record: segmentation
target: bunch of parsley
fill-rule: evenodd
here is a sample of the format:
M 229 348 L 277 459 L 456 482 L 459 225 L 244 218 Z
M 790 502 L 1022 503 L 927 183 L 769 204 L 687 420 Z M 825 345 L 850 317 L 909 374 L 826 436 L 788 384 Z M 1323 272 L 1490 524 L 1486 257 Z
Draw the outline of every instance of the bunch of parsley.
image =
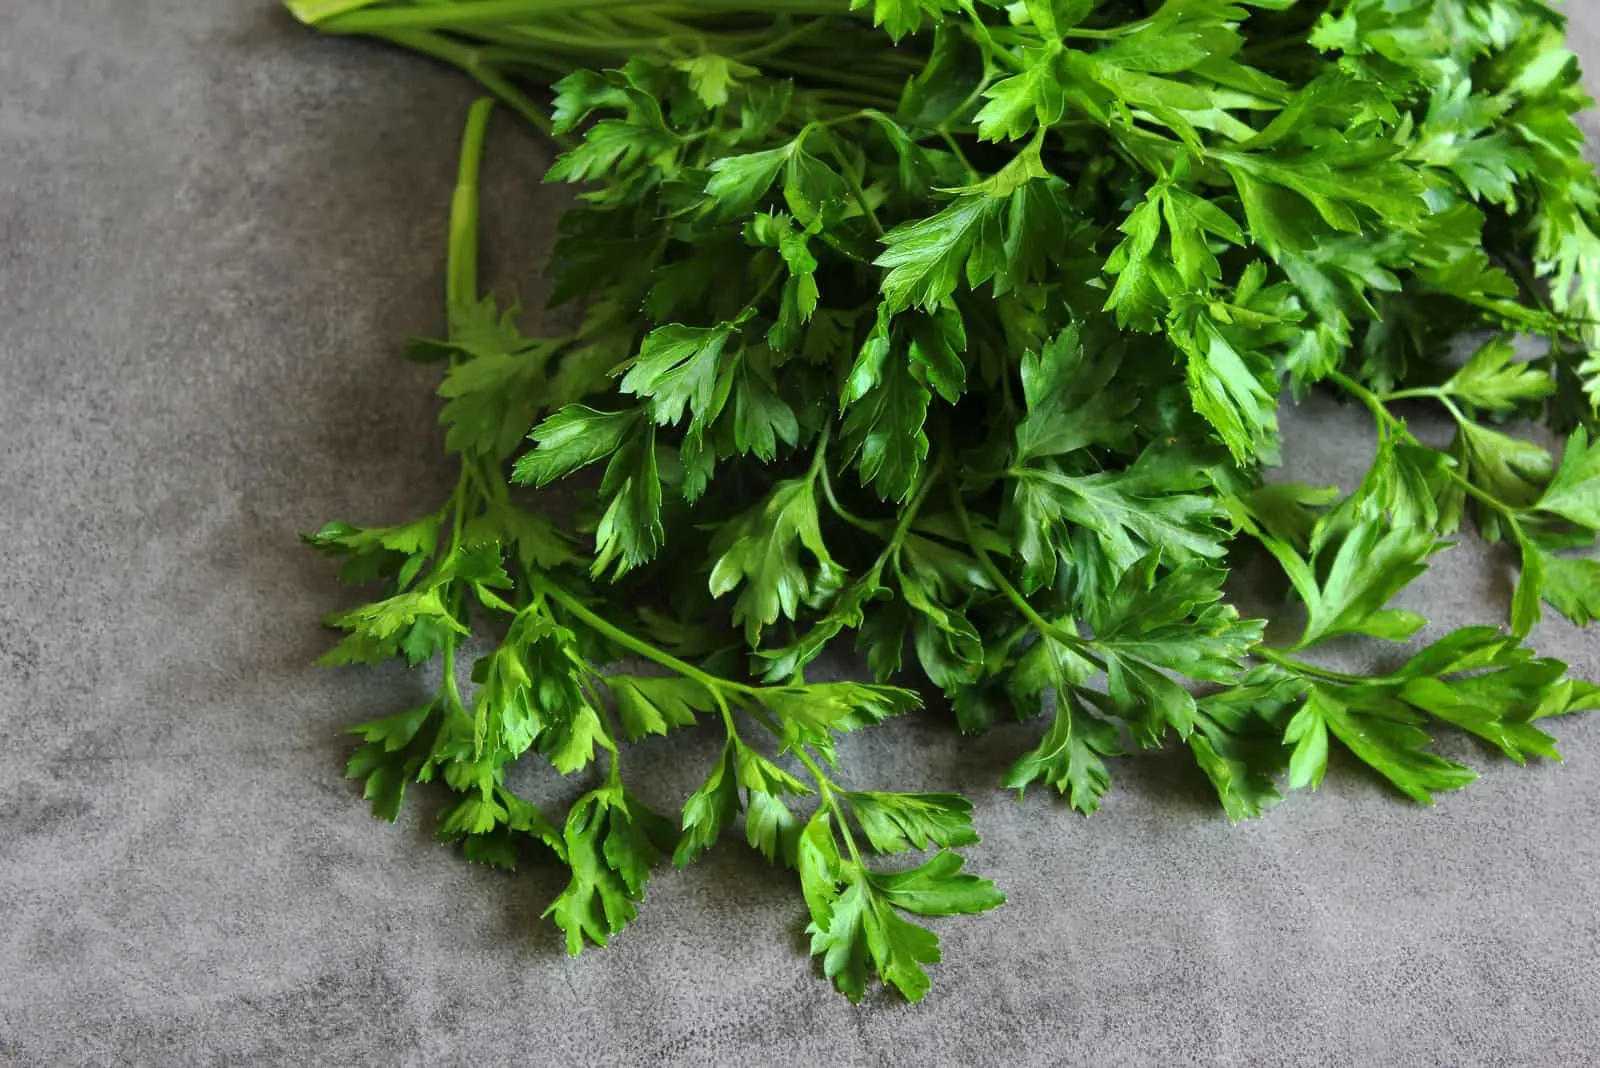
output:
M 440 664 L 439 693 L 426 705 L 356 728 L 365 741 L 349 764 L 380 816 L 394 819 L 409 782 L 439 782 L 454 795 L 437 828 L 472 860 L 511 867 L 527 846 L 571 870 L 550 911 L 574 953 L 626 926 L 657 863 L 688 864 L 735 826 L 768 861 L 795 869 L 824 972 L 852 999 L 876 976 L 917 1000 L 939 941 L 910 917 L 983 911 L 1003 900 L 954 850 L 978 840 L 963 796 L 855 788 L 840 781 L 835 737 L 929 703 L 971 732 L 1014 717 L 1042 719 L 1037 745 L 1017 757 L 1004 785 L 1047 784 L 1090 813 L 1110 785 L 1110 757 L 1174 740 L 1189 750 L 1234 820 L 1320 781 L 1336 744 L 1417 802 L 1468 783 L 1472 771 L 1429 750 L 1431 730 L 1476 734 L 1516 761 L 1557 755 L 1542 718 L 1600 706 L 1600 690 L 1523 644 L 1547 607 L 1582 625 L 1600 612 L 1600 562 L 1583 555 L 1600 526 L 1600 189 L 1572 115 L 1587 105 L 1559 15 L 1540 0 L 705 0 L 291 0 L 295 14 L 329 32 L 371 34 L 457 65 L 561 145 L 549 179 L 579 186 L 554 255 L 555 299 L 585 308 L 573 333 L 530 338 L 476 284 L 477 185 L 490 103 L 470 112 L 451 224 L 447 338 L 411 350 L 443 367 L 442 417 L 461 478 L 437 512 L 385 529 L 331 523 L 309 539 L 382 596 L 332 619 L 347 634 L 326 661 Z M 1507 628 L 1463 628 L 1363 676 L 1318 667 L 1313 650 L 1343 635 L 1406 642 L 1426 620 L 1388 604 L 1469 521 L 1521 564 Z M 1371 411 L 1377 455 L 1353 492 L 1263 479 L 1277 457 L 1279 396 L 1332 389 Z M 721 752 L 676 817 L 650 811 L 629 789 L 636 740 L 699 724 L 724 736 Z M 1284 574 L 1299 637 L 1276 645 L 1226 600 L 1228 568 L 1255 555 Z M 596 783 L 560 817 L 511 790 L 506 770 L 523 757 Z M 807 681 L 819 656 L 855 649 L 877 681 Z M 1404 416 L 1426 406 L 1449 416 L 1456 433 L 1443 448 L 1413 435 Z M 526 487 L 565 487 L 593 505 L 570 526 Z M 1566 436 L 1560 459 L 1508 428 L 1532 420 Z M 495 644 L 467 668 L 460 656 L 474 634 Z M 915 868 L 871 858 L 933 849 Z

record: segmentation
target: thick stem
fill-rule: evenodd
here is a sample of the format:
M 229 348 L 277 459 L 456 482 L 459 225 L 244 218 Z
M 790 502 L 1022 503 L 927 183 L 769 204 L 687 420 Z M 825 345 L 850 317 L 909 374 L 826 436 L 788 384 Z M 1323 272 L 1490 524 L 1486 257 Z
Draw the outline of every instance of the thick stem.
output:
M 460 154 L 457 183 L 452 197 L 446 279 L 446 299 L 452 322 L 464 311 L 476 305 L 478 300 L 478 260 L 479 180 L 487 127 L 493 107 L 493 99 L 484 98 L 474 102 L 469 111 Z
M 452 29 L 484 24 L 534 22 L 560 14 L 611 9 L 637 8 L 667 14 L 706 12 L 736 12 L 748 6 L 743 0 L 695 0 L 694 5 L 649 4 L 634 0 L 471 0 L 453 3 L 423 3 L 372 9 L 357 9 L 318 21 L 319 28 L 331 33 L 365 33 L 395 29 Z M 763 10 L 779 13 L 827 15 L 848 15 L 848 5 L 841 0 L 761 0 Z M 336 0 L 325 0 L 325 4 L 312 6 L 336 5 Z
M 436 33 L 423 30 L 391 30 L 373 34 L 401 47 L 427 55 L 457 67 L 475 79 L 483 88 L 492 93 L 546 135 L 551 134 L 551 123 L 544 111 L 489 63 L 482 50 Z M 564 72 L 566 67 L 551 65 L 546 72 L 556 74 Z M 525 59 L 530 64 L 539 64 L 538 56 L 530 52 Z
M 381 0 L 287 0 L 286 6 L 294 17 L 302 23 L 315 26 L 335 18 L 377 3 Z

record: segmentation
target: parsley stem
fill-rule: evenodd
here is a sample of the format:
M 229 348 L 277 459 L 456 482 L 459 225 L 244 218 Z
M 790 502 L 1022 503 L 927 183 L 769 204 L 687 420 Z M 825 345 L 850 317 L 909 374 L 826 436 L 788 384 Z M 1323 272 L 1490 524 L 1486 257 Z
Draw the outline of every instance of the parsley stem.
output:
M 296 19 L 307 25 L 316 25 L 358 9 L 376 4 L 379 0 L 289 0 L 287 7 Z
M 747 305 L 747 313 L 754 313 L 761 302 L 778 284 L 786 276 L 787 268 L 781 265 L 771 272 L 756 294 Z
M 1415 438 L 1403 430 L 1403 424 L 1384 407 L 1387 400 L 1415 398 L 1429 398 L 1438 400 L 1448 411 L 1457 425 L 1464 428 L 1471 422 L 1452 399 L 1443 391 L 1434 387 L 1420 387 L 1388 393 L 1381 396 L 1339 371 L 1332 371 L 1329 377 L 1366 404 L 1378 421 L 1380 430 L 1400 428 L 1407 438 L 1414 442 Z M 1453 466 L 1445 471 L 1448 478 L 1468 495 L 1505 518 L 1517 543 L 1523 542 L 1523 533 L 1517 517 L 1521 510 L 1504 502 L 1474 484 Z
M 819 471 L 819 483 L 831 510 L 841 519 L 860 530 L 881 537 L 883 533 L 882 524 L 858 516 L 844 507 L 836 497 L 829 473 L 825 466 Z
M 1444 407 L 1448 410 L 1452 417 L 1459 426 L 1464 426 L 1470 421 L 1452 399 L 1441 393 L 1436 397 Z
M 877 58 L 882 62 L 889 65 L 901 66 L 918 73 L 924 70 L 928 63 L 928 57 L 920 55 L 913 55 L 903 51 L 891 51 L 883 54 Z
M 828 24 L 821 18 L 805 21 L 794 29 L 773 38 L 760 46 L 735 54 L 731 58 L 738 62 L 751 63 L 776 53 L 808 37 Z
M 819 483 L 829 507 L 839 518 L 865 532 L 881 537 L 883 524 L 858 517 L 840 503 L 835 493 L 826 461 L 827 450 L 833 425 L 831 421 L 824 426 L 815 449 L 808 477 Z
M 456 677 L 456 655 L 457 639 L 453 635 L 445 641 L 442 663 L 442 681 L 449 699 L 453 707 L 463 709 L 464 707 Z
M 1250 650 L 1250 655 L 1277 665 L 1290 671 L 1328 681 L 1350 684 L 1360 684 L 1370 681 L 1369 679 L 1328 669 L 1286 656 L 1273 647 L 1258 645 Z
M 478 299 L 477 267 L 478 261 L 479 181 L 486 133 L 494 102 L 489 98 L 481 98 L 471 104 L 461 145 L 457 182 L 453 192 L 450 216 L 446 281 L 447 306 L 453 319 L 460 312 L 476 304 Z
M 961 164 L 970 180 L 975 182 L 979 177 L 979 173 L 970 162 L 958 143 L 949 131 L 941 127 L 937 132 L 951 152 Z
M 1452 482 L 1458 485 L 1465 493 L 1504 517 L 1512 529 L 1518 541 L 1522 540 L 1520 524 L 1517 517 L 1520 510 L 1507 504 L 1475 485 L 1468 479 L 1452 468 L 1447 473 Z
M 823 803 L 834 816 L 841 836 L 854 863 L 861 867 L 863 862 L 859 849 L 850 830 L 846 814 L 837 797 L 836 785 L 803 746 L 795 746 L 792 751 L 817 784 L 819 795 Z
M 649 8 L 638 0 L 474 0 L 468 3 L 430 3 L 348 10 L 355 5 L 345 2 L 315 4 L 300 0 L 293 7 L 298 17 L 329 33 L 345 34 L 409 28 L 460 29 L 481 25 L 517 25 L 549 20 L 550 16 L 592 12 L 604 9 Z M 821 15 L 846 14 L 839 4 L 820 0 L 762 0 L 761 7 L 767 11 Z M 745 6 L 742 0 L 696 0 L 696 6 L 714 11 L 736 11 Z M 334 14 L 318 14 L 318 8 L 334 8 Z
M 550 120 L 541 108 L 486 61 L 482 50 L 430 31 L 396 29 L 374 34 L 380 38 L 405 48 L 411 49 L 456 66 L 528 121 L 545 136 L 553 136 Z M 529 60 L 536 58 L 530 53 Z
M 1054 625 L 1040 615 L 1011 583 L 982 546 L 959 491 L 952 490 L 951 497 L 954 513 L 971 550 L 982 568 L 996 584 L 999 589 L 1027 620 L 1042 632 L 1052 632 L 1056 629 Z
M 796 757 L 818 784 L 819 792 L 823 799 L 831 804 L 832 788 L 832 781 L 804 746 L 796 746 L 793 751 Z
M 699 683 L 720 700 L 720 689 L 727 688 L 742 691 L 751 691 L 751 687 L 711 675 L 644 640 L 636 637 L 595 613 L 576 598 L 558 587 L 536 580 L 536 587 L 543 593 L 591 629 L 620 646 L 659 665 Z
M 808 471 L 807 478 L 814 479 L 826 472 L 826 457 L 827 449 L 831 436 L 833 424 L 831 420 L 824 424 L 818 436 Z
M 982 546 L 958 490 L 952 489 L 951 497 L 957 520 L 979 564 L 995 583 L 999 590 L 1040 634 L 1070 647 L 1103 669 L 1106 665 L 1098 655 L 1090 651 L 1090 643 L 1043 617 L 1011 583 Z
M 720 689 L 712 689 L 712 695 L 724 724 L 727 737 L 739 744 L 739 736 L 730 706 Z
M 846 155 L 835 146 L 830 146 L 830 153 L 839 164 L 840 172 L 863 215 L 877 236 L 881 238 L 885 231 L 865 193 L 858 176 L 850 165 Z
M 487 97 L 474 102 L 469 111 L 458 164 L 458 176 L 451 203 L 446 281 L 448 326 L 453 336 L 459 316 L 477 303 L 478 220 L 478 187 L 486 132 L 494 101 Z M 451 559 L 460 551 L 471 491 L 479 478 L 474 457 L 463 453 L 457 483 L 445 507 L 451 514 L 450 546 L 445 559 Z M 444 639 L 442 655 L 443 687 L 453 707 L 465 708 L 456 678 L 458 635 L 453 633 Z M 445 609 L 453 625 L 467 628 L 467 588 L 459 579 L 449 582 Z M 473 584 L 479 603 L 490 608 L 489 598 L 508 608 L 504 601 Z M 460 354 L 451 355 L 451 366 L 460 362 Z M 478 499 L 485 502 L 489 495 L 483 491 Z
M 861 119 L 873 112 L 893 111 L 896 107 L 896 102 L 878 95 L 847 89 L 806 89 L 796 95 L 814 103 L 813 107 L 850 108 L 849 113 L 823 120 L 813 120 L 808 124 L 823 127 Z
M 608 765 L 606 781 L 609 786 L 622 787 L 620 764 L 620 746 L 618 742 L 622 735 L 612 714 L 604 701 L 597 699 L 598 695 L 591 689 L 590 702 L 601 722 L 604 738 L 601 744 L 609 753 Z
M 880 100 L 887 102 L 890 110 L 894 108 L 902 89 L 900 84 L 890 80 L 858 75 L 834 68 L 807 63 L 784 57 L 780 57 L 767 60 L 767 65 L 793 74 L 815 78 L 826 84 L 851 88 L 863 91 Z
M 1369 409 L 1381 427 L 1385 428 L 1397 422 L 1395 418 L 1384 405 L 1382 398 L 1353 378 L 1338 370 L 1329 371 L 1328 378 L 1362 401 Z
M 451 553 L 459 548 L 465 519 L 467 489 L 469 482 L 467 464 L 463 463 L 456 487 L 452 495 L 450 503 L 453 513 L 451 535 Z
M 1061 36 L 1065 38 L 1075 38 L 1099 40 L 1112 40 L 1138 33 L 1155 24 L 1157 17 L 1153 15 L 1109 29 L 1100 30 L 1077 27 L 1061 31 Z
M 897 552 L 919 513 L 927 497 L 942 475 L 946 455 L 941 453 L 936 458 L 933 464 L 924 470 L 918 488 L 907 505 L 902 511 L 889 540 L 886 552 L 891 553 Z
M 758 722 L 770 733 L 781 742 L 784 736 L 783 726 L 769 713 L 757 703 L 751 703 L 741 706 L 743 710 Z
M 1386 393 L 1377 398 L 1382 402 L 1386 404 L 1394 401 L 1412 399 L 1438 399 L 1443 400 L 1445 396 L 1441 390 L 1436 387 L 1415 387 Z

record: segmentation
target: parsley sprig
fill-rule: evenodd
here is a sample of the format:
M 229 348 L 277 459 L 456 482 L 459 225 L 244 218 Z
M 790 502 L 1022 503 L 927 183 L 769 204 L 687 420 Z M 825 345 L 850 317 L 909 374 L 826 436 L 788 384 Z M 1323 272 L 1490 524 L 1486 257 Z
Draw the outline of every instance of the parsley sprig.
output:
M 855 1000 L 873 977 L 918 1000 L 939 941 L 916 917 L 987 911 L 1003 899 L 956 851 L 977 842 L 969 800 L 949 792 L 864 789 L 843 765 L 839 737 L 930 703 L 966 732 L 1037 716 L 1044 725 L 1002 781 L 1052 789 L 1082 813 L 1100 806 L 1119 756 L 1176 740 L 1238 820 L 1320 781 L 1336 745 L 1414 801 L 1466 785 L 1475 773 L 1430 748 L 1439 730 L 1466 731 L 1518 762 L 1558 756 L 1544 719 L 1600 706 L 1600 690 L 1526 644 L 1547 609 L 1583 626 L 1599 614 L 1600 452 L 1600 188 L 1572 115 L 1587 105 L 1559 15 L 1540 0 L 730 0 L 684 5 L 605 0 L 290 0 L 296 15 L 328 32 L 371 35 L 458 66 L 560 148 L 547 179 L 579 188 L 553 255 L 554 301 L 584 308 L 573 332 L 530 338 L 477 284 L 477 184 L 492 105 L 470 110 L 450 226 L 446 335 L 408 353 L 440 366 L 446 446 L 461 466 L 456 489 L 437 511 L 391 528 L 330 524 L 308 539 L 381 595 L 330 620 L 346 633 L 326 662 L 435 665 L 440 685 L 430 703 L 356 728 L 363 741 L 349 765 L 381 817 L 395 819 L 410 782 L 440 782 L 453 798 L 437 828 L 473 860 L 510 867 L 531 850 L 571 872 L 550 913 L 575 953 L 630 923 L 655 866 L 690 863 L 738 825 L 757 853 L 795 872 L 822 971 Z M 1467 527 L 1513 554 L 1521 571 L 1504 626 L 1466 626 L 1352 674 L 1319 662 L 1326 642 L 1410 643 L 1428 621 L 1395 601 Z M 1359 486 L 1319 487 L 1274 480 L 1283 393 L 1331 390 L 1371 413 L 1376 454 Z M 629 790 L 650 759 L 641 739 L 695 726 L 721 734 L 718 755 L 675 817 L 654 812 Z M 1279 641 L 1228 601 L 1228 574 L 1251 560 L 1281 573 L 1296 637 Z M 507 770 L 526 759 L 593 786 L 559 816 L 511 790 Z M 855 649 L 874 681 L 818 680 L 818 659 Z M 1455 428 L 1442 446 L 1407 425 L 1423 409 Z M 1515 429 L 1532 420 L 1565 437 L 1558 457 Z M 926 850 L 912 868 L 877 858 Z

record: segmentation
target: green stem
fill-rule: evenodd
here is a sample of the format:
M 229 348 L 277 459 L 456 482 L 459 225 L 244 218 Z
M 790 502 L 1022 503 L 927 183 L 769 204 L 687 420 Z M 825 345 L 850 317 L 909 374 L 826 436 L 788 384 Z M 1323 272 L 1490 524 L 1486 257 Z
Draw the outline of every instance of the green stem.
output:
M 606 58 L 611 53 L 629 53 L 655 50 L 670 38 L 659 36 L 627 37 L 621 36 L 593 37 L 580 32 L 570 32 L 527 24 L 516 26 L 518 36 L 529 41 L 556 47 L 578 55 L 591 56 L 601 62 L 615 62 Z
M 831 420 L 823 425 L 814 448 L 813 455 L 807 473 L 808 480 L 815 480 L 826 475 L 826 459 L 827 451 L 831 438 L 833 424 Z
M 835 785 L 812 756 L 801 746 L 796 746 L 792 751 L 817 784 L 819 795 L 823 803 L 835 817 L 840 835 L 843 839 L 853 862 L 859 866 L 863 864 L 862 856 L 851 832 L 846 814 L 838 799 Z
M 712 689 L 712 693 L 724 724 L 727 737 L 737 743 L 739 742 L 739 736 L 730 706 L 726 699 L 719 689 Z
M 1441 390 L 1435 387 L 1417 387 L 1385 393 L 1378 398 L 1384 404 L 1400 400 L 1415 399 L 1438 399 L 1443 400 L 1445 396 Z
M 465 709 L 460 693 L 456 677 L 456 653 L 457 639 L 453 636 L 446 640 L 443 655 L 442 665 L 443 683 L 449 699 L 453 707 Z
M 632 635 L 595 613 L 576 598 L 557 587 L 544 582 L 536 582 L 539 590 L 592 630 L 607 638 L 615 644 L 657 664 L 699 683 L 716 696 L 721 688 L 730 688 L 738 691 L 753 692 L 753 688 L 711 675 L 649 643 Z
M 1452 417 L 1459 426 L 1463 426 L 1470 422 L 1465 415 L 1452 399 L 1441 393 L 1437 397 L 1440 403 L 1448 410 Z
M 1340 371 L 1334 370 L 1329 373 L 1328 378 L 1359 399 L 1366 405 L 1380 425 L 1386 427 L 1395 422 L 1395 418 L 1384 405 L 1382 398 L 1359 382 Z
M 476 305 L 478 300 L 478 278 L 479 181 L 486 133 L 494 102 L 487 97 L 474 102 L 469 111 L 460 153 L 457 182 L 453 193 L 449 227 L 446 285 L 446 298 L 451 320 L 455 321 L 459 314 Z
M 1509 505 L 1473 484 L 1453 468 L 1448 471 L 1448 477 L 1470 496 L 1504 517 L 1512 528 L 1519 542 L 1521 538 L 1521 528 L 1517 517 L 1520 510 Z
M 929 55 L 916 55 L 899 51 L 888 51 L 882 53 L 877 57 L 879 61 L 885 64 L 902 67 L 918 73 L 927 66 Z
M 825 499 L 834 513 L 851 525 L 876 536 L 882 536 L 882 524 L 860 518 L 844 507 L 836 497 L 826 462 L 826 455 L 833 425 L 831 421 L 825 425 L 819 437 L 807 476 L 821 485 Z
M 460 547 L 461 537 L 464 525 L 467 490 L 469 483 L 467 465 L 463 463 L 456 487 L 450 500 L 450 506 L 453 510 L 450 551 L 453 552 Z
M 486 43 L 475 43 L 469 48 L 477 63 L 484 69 L 492 71 L 502 68 L 523 69 L 534 71 L 541 77 L 566 68 L 569 62 L 563 57 L 529 48 L 518 41 L 499 41 L 489 38 Z M 374 35 L 386 40 L 393 40 L 392 35 Z
M 595 699 L 596 695 L 591 693 L 590 697 L 591 703 L 601 721 L 606 738 L 601 744 L 609 753 L 607 776 L 607 785 L 618 788 L 622 786 L 620 767 L 620 746 L 618 741 L 622 736 L 617 724 L 609 709 L 604 701 Z
M 938 132 L 945 144 L 960 163 L 971 180 L 976 181 L 979 177 L 979 173 L 970 162 L 956 140 L 949 131 L 941 128 Z
M 767 66 L 801 76 L 814 78 L 828 85 L 849 87 L 863 91 L 885 101 L 897 101 L 902 91 L 900 84 L 876 78 L 859 76 L 843 70 L 807 63 L 784 57 L 776 57 L 767 61 Z M 889 103 L 890 110 L 897 105 Z
M 753 63 L 767 56 L 778 53 L 791 45 L 803 40 L 827 24 L 823 19 L 815 19 L 804 22 L 796 28 L 780 35 L 755 48 L 738 53 L 731 57 L 738 62 Z
M 302 23 L 313 26 L 379 2 L 379 0 L 289 0 L 286 5 L 293 16 Z
M 1110 29 L 1100 30 L 1077 27 L 1063 31 L 1061 35 L 1065 38 L 1076 38 L 1096 40 L 1113 40 L 1139 32 L 1154 24 L 1156 16 L 1150 16 L 1145 18 Z
M 627 17 L 701 18 L 707 15 L 734 14 L 749 9 L 748 0 L 696 0 L 692 3 L 642 3 L 638 0 L 467 0 L 453 3 L 413 3 L 402 6 L 349 11 L 318 23 L 319 28 L 331 33 L 365 33 L 396 28 L 461 29 L 482 25 L 546 22 L 553 16 L 592 15 L 601 12 L 617 11 Z M 762 13 L 823 16 L 849 16 L 848 6 L 836 0 L 761 0 Z
M 1508 266 L 1516 276 L 1523 289 L 1546 315 L 1556 317 L 1557 313 L 1549 301 L 1543 287 L 1524 261 L 1515 257 L 1496 257 L 1502 264 Z
M 945 454 L 941 453 L 930 467 L 925 469 L 917 489 L 910 501 L 902 511 L 888 541 L 886 552 L 891 553 L 897 552 L 919 513 L 927 497 L 942 476 L 945 458 Z
M 1470 421 L 1450 397 L 1441 390 L 1433 387 L 1421 387 L 1393 392 L 1380 396 L 1341 372 L 1333 370 L 1328 377 L 1365 403 L 1379 423 L 1380 432 L 1388 431 L 1403 425 L 1385 407 L 1386 400 L 1422 397 L 1436 400 L 1445 407 L 1457 424 L 1462 427 L 1468 426 Z M 1467 494 L 1505 518 L 1515 539 L 1521 544 L 1523 538 L 1522 529 L 1517 517 L 1521 510 L 1502 501 L 1478 487 L 1452 467 L 1447 472 L 1448 477 Z M 1407 432 L 1405 436 L 1414 442 L 1414 438 Z
M 860 530 L 878 537 L 883 537 L 883 524 L 859 517 L 843 506 L 836 496 L 829 473 L 825 466 L 820 470 L 819 482 L 831 510 L 841 519 Z
M 842 151 L 835 146 L 830 148 L 830 153 L 839 165 L 841 174 L 845 180 L 854 200 L 860 208 L 864 217 L 879 238 L 884 237 L 885 231 L 868 200 L 859 179 Z
M 772 271 L 747 305 L 745 311 L 750 314 L 757 312 L 760 304 L 785 277 L 787 273 L 786 265 L 781 265 Z
M 820 794 L 825 801 L 831 798 L 833 785 L 831 778 L 825 773 L 817 762 L 804 747 L 800 746 L 795 748 L 794 752 L 796 757 L 818 784 Z
M 317 21 L 318 28 L 330 33 L 345 34 L 405 29 L 454 29 L 486 24 L 509 23 L 532 23 L 549 19 L 553 15 L 610 9 L 653 8 L 659 11 L 673 10 L 673 5 L 649 4 L 634 0 L 469 0 L 455 3 L 415 3 L 399 6 L 350 10 Z M 763 0 L 763 8 L 778 11 L 817 14 L 844 14 L 840 5 L 816 0 Z M 694 6 L 685 9 L 692 13 L 696 7 L 711 12 L 737 10 L 746 5 L 740 0 L 695 0 Z
M 882 96 L 849 89 L 810 88 L 795 93 L 798 98 L 815 102 L 815 106 L 832 107 L 848 107 L 854 109 L 851 115 L 815 122 L 820 126 L 858 118 L 864 114 L 864 109 L 882 112 L 893 112 L 898 105 L 897 101 Z
M 951 498 L 958 522 L 976 559 L 1000 591 L 1039 633 L 1071 647 L 1081 655 L 1104 669 L 1104 660 L 1090 650 L 1090 643 L 1043 617 L 1010 582 L 1003 572 L 993 561 L 982 545 L 958 490 L 952 489 Z
M 781 743 L 785 737 L 785 733 L 781 724 L 758 703 L 752 703 L 742 706 L 744 711 L 758 722 Z
M 496 96 L 546 135 L 552 135 L 551 123 L 544 111 L 486 61 L 479 49 L 461 43 L 439 34 L 423 31 L 397 29 L 373 34 L 394 44 L 432 57 L 457 67 L 472 77 L 484 88 Z
M 1370 681 L 1370 679 L 1324 668 L 1286 656 L 1274 648 L 1262 645 L 1258 645 L 1250 650 L 1250 654 L 1256 658 L 1270 662 L 1293 672 L 1327 681 L 1349 684 L 1362 684 Z

